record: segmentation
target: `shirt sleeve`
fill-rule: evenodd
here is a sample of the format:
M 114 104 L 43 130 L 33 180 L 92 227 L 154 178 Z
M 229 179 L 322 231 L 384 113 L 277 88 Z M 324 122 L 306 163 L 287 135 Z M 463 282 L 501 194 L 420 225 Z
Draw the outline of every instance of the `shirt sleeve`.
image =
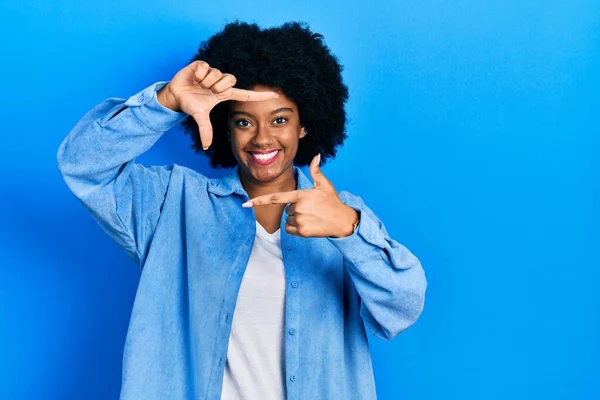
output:
M 361 300 L 360 313 L 365 323 L 376 337 L 386 340 L 390 340 L 413 324 L 417 320 L 423 309 L 427 282 L 420 261 L 407 248 L 390 237 L 383 223 L 364 203 L 361 198 L 345 192 L 340 192 L 340 198 L 344 203 L 358 211 L 360 215 L 360 222 L 355 232 L 347 238 L 328 238 L 343 255 L 345 265 Z
M 106 233 L 135 261 L 141 265 L 155 228 L 171 175 L 172 166 L 157 166 L 147 167 L 135 162 L 135 158 L 145 152 L 169 129 L 184 119 L 188 114 L 175 112 L 161 105 L 156 99 L 156 92 L 168 82 L 157 82 L 127 99 L 110 98 L 102 102 L 85 114 L 59 146 L 57 154 L 57 166 L 68 187 L 83 204 Z

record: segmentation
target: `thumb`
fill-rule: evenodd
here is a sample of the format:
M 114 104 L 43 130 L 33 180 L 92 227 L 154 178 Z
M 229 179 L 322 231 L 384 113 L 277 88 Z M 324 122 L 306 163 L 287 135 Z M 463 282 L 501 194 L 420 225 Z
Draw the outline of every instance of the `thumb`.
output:
M 320 168 L 321 155 L 319 152 L 313 159 L 310 164 L 309 168 L 311 177 L 313 180 L 315 188 L 323 189 L 333 187 L 329 181 L 323 174 Z
M 204 150 L 207 150 L 212 143 L 213 136 L 213 132 L 212 125 L 210 120 L 209 113 L 204 110 L 200 110 L 191 114 L 198 126 L 201 143 Z

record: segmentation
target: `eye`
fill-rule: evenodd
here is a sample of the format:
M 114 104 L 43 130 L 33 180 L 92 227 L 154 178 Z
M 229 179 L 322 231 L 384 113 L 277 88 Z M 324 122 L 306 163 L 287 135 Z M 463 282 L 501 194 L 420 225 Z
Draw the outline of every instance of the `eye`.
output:
M 248 127 L 252 124 L 248 121 L 243 119 L 239 119 L 234 121 L 234 126 L 242 128 L 244 128 Z
M 276 125 L 280 125 L 283 124 L 288 121 L 287 118 L 283 117 L 276 117 L 273 121 Z

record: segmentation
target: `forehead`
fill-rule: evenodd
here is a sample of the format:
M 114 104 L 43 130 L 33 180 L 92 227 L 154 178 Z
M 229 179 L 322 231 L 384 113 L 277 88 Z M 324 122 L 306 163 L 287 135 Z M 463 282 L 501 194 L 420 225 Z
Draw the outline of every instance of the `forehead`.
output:
M 279 97 L 274 99 L 263 101 L 251 101 L 247 102 L 233 101 L 230 102 L 230 112 L 241 111 L 254 115 L 264 115 L 269 114 L 273 111 L 282 108 L 290 108 L 297 113 L 297 107 L 296 103 L 287 97 L 280 89 L 262 85 L 256 85 L 249 90 L 262 91 L 273 91 L 279 94 Z

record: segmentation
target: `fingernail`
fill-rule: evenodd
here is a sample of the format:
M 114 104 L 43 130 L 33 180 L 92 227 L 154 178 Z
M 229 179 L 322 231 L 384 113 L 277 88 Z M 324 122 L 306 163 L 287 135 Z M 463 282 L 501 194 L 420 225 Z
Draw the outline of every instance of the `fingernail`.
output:
M 248 201 L 244 203 L 243 202 L 242 207 L 246 208 L 249 208 L 253 206 L 253 203 L 250 201 Z
M 210 146 L 207 146 L 203 147 L 203 150 L 207 150 L 209 147 Z
M 321 153 L 319 153 L 318 156 L 318 164 L 320 167 L 321 163 Z

